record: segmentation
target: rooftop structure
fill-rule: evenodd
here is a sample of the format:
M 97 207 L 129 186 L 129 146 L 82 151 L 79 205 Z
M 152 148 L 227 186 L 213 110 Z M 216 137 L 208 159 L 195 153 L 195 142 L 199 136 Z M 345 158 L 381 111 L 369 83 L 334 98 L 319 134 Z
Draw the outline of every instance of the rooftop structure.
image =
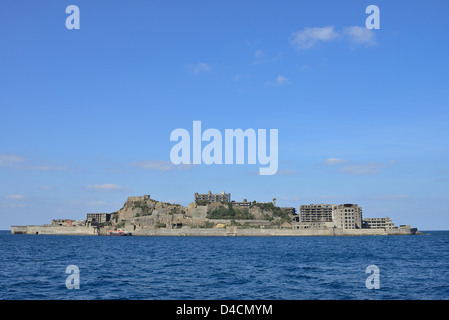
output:
M 226 193 L 223 191 L 219 194 L 212 194 L 209 190 L 207 194 L 201 194 L 195 193 L 195 202 L 197 201 L 201 201 L 220 202 L 231 202 L 230 197 L 230 193 Z
M 251 202 L 248 202 L 247 199 L 243 199 L 243 201 L 242 202 L 238 202 L 234 201 L 231 202 L 232 204 L 233 205 L 241 207 L 245 207 L 249 208 L 251 206 Z
M 132 196 L 128 197 L 127 201 L 133 202 L 134 201 L 141 201 L 148 200 L 150 199 L 150 195 L 146 195 L 142 196 Z

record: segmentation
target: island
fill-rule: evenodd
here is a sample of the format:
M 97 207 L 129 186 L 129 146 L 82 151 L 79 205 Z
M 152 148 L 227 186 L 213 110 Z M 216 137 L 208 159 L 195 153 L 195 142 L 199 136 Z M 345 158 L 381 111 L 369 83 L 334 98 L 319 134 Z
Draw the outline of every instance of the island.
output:
M 357 204 L 313 204 L 301 205 L 298 212 L 295 207 L 280 207 L 276 205 L 276 198 L 271 202 L 262 202 L 242 200 L 238 202 L 231 199 L 230 193 L 223 192 L 215 194 L 210 191 L 204 194 L 195 193 L 193 202 L 186 207 L 179 204 L 159 201 L 153 199 L 148 195 L 128 197 L 122 208 L 116 212 L 106 213 L 87 213 L 85 220 L 64 219 L 53 219 L 50 224 L 38 225 L 11 226 L 11 234 L 18 234 L 83 235 L 106 235 L 161 236 L 351 236 L 374 235 L 410 235 L 421 234 L 417 229 L 407 225 L 395 226 L 389 217 L 373 218 L 362 218 L 362 208 Z

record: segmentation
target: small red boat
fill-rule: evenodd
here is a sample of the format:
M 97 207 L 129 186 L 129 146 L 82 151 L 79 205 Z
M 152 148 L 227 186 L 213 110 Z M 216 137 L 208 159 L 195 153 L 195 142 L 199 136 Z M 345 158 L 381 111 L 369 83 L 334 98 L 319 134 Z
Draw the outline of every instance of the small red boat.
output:
M 126 230 L 119 229 L 117 230 L 109 230 L 107 233 L 107 235 L 112 236 L 131 236 L 132 234 L 131 232 L 127 232 Z

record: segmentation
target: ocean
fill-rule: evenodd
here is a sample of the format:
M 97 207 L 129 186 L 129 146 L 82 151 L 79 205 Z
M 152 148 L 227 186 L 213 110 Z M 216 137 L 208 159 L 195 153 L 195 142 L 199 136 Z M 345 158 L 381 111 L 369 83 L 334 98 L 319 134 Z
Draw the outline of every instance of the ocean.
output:
M 449 296 L 449 231 L 424 231 L 424 235 L 398 236 L 317 237 L 136 237 L 29 235 L 11 235 L 9 231 L 0 231 L 0 299 L 5 300 L 330 300 L 447 300 Z M 68 266 L 75 266 L 79 273 L 69 273 Z

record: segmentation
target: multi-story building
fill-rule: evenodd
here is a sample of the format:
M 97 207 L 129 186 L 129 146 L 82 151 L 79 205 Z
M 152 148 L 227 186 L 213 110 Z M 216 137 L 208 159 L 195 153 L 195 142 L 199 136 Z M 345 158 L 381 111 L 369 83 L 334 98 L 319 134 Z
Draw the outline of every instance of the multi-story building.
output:
M 337 228 L 346 229 L 361 229 L 363 225 L 362 224 L 362 208 L 355 204 L 344 204 L 340 205 L 332 205 L 332 220 Z
M 195 202 L 197 201 L 201 201 L 220 202 L 231 202 L 230 197 L 230 193 L 226 193 L 223 191 L 219 194 L 212 194 L 209 190 L 207 194 L 201 194 L 195 193 Z
M 394 224 L 391 219 L 388 216 L 384 218 L 364 218 L 363 221 L 363 228 L 376 229 L 392 229 L 396 228 Z
M 92 225 L 92 226 L 96 225 L 110 221 L 111 215 L 110 213 L 89 213 L 88 212 L 86 222 L 87 220 L 88 225 Z
M 327 204 L 311 204 L 309 205 L 301 205 L 299 209 L 299 217 L 298 222 L 332 222 L 332 209 L 333 205 Z

